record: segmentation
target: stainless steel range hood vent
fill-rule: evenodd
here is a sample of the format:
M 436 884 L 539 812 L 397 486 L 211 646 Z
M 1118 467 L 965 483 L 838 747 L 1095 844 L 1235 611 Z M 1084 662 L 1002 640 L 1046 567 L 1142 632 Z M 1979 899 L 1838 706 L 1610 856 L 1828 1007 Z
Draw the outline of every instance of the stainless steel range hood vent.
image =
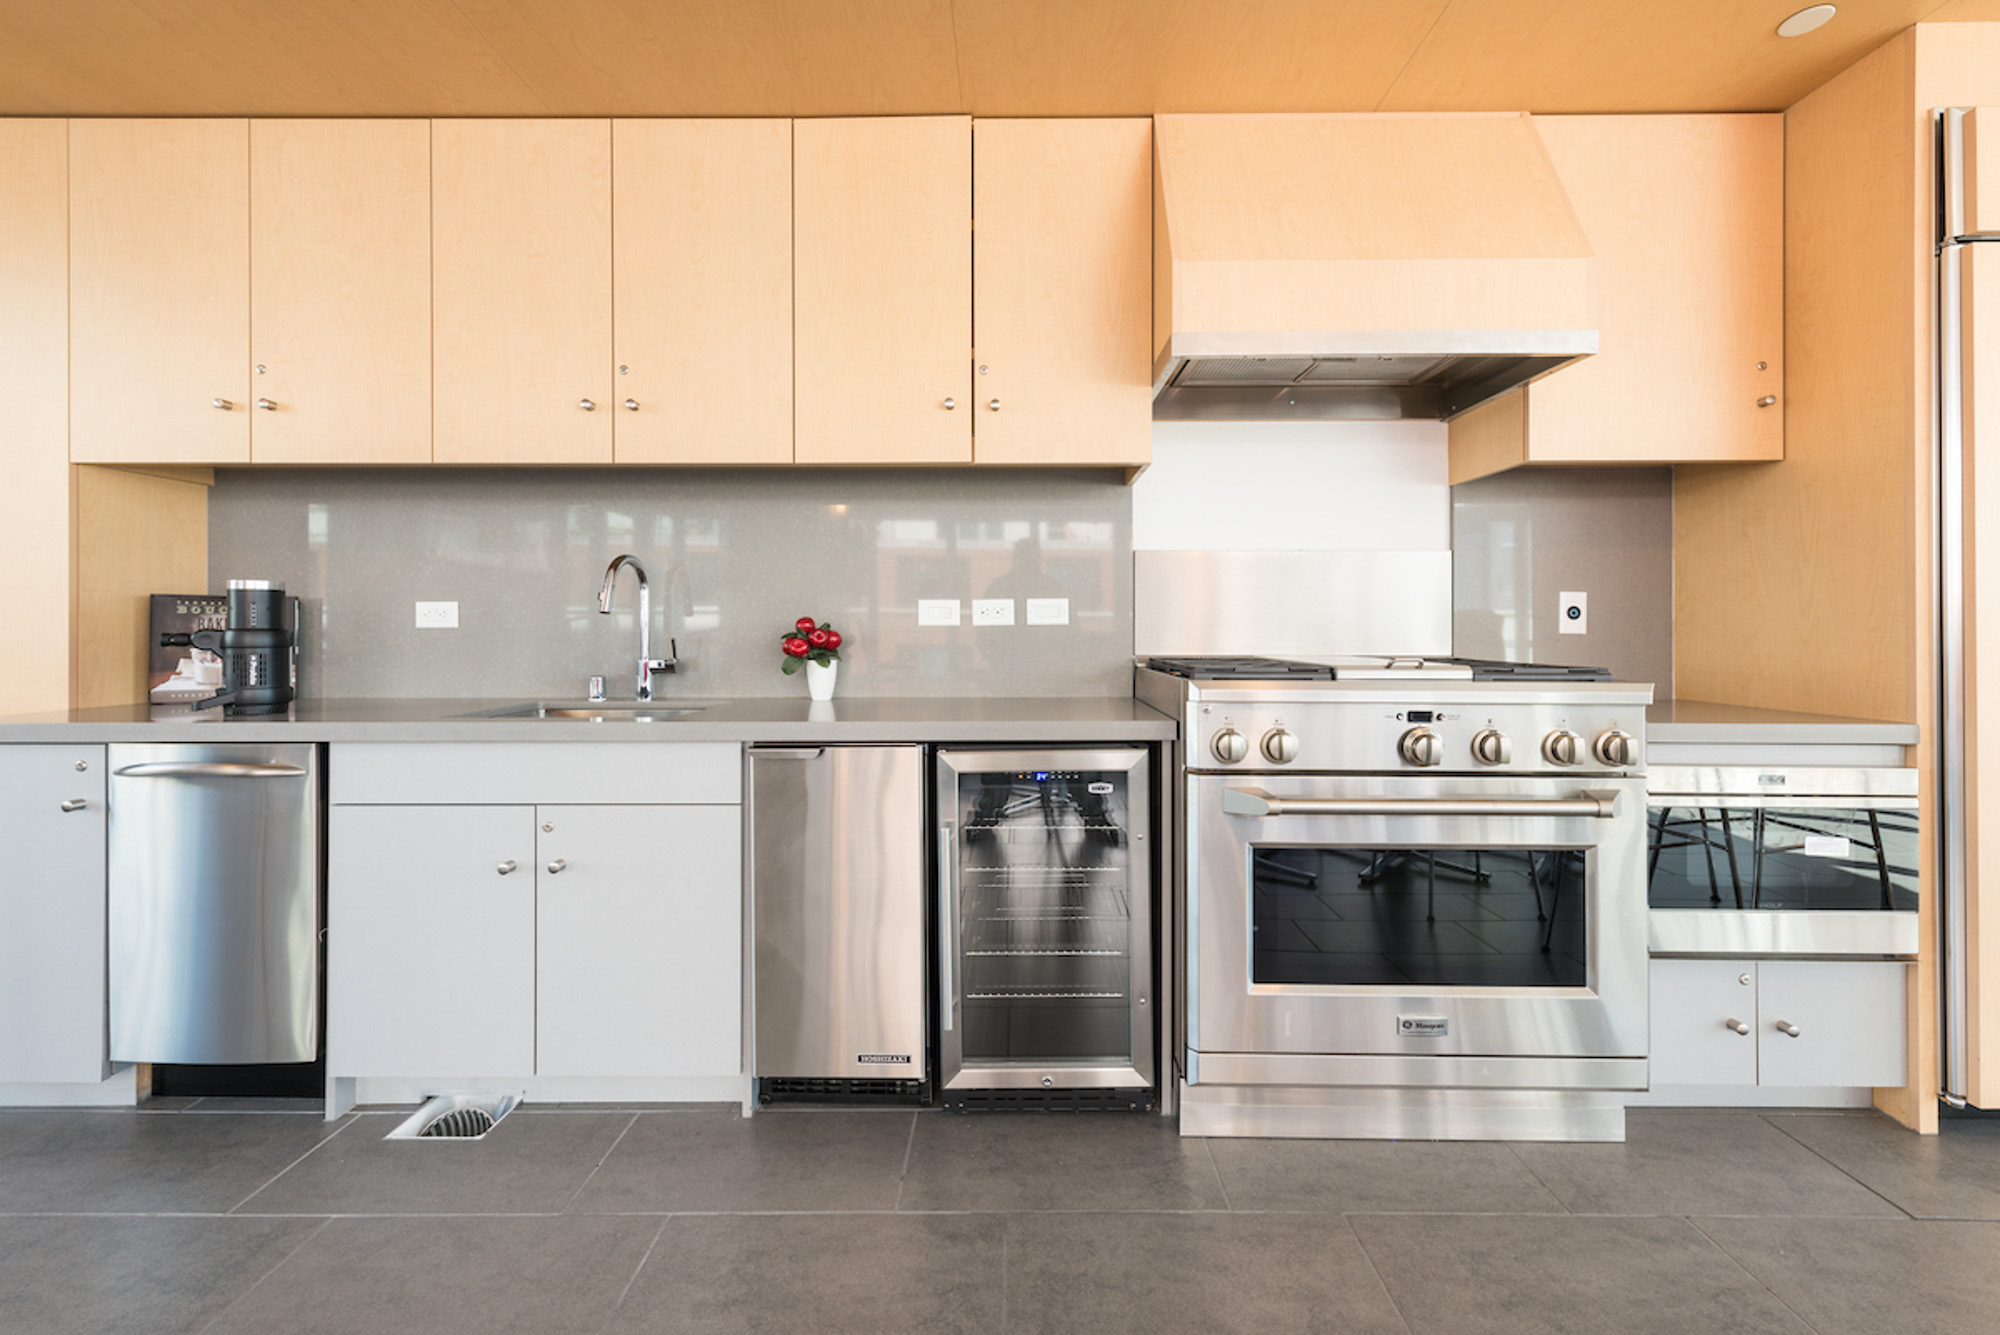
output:
M 1597 350 L 1589 248 L 1530 117 L 1509 115 L 1156 116 L 1155 419 L 1448 418 Z

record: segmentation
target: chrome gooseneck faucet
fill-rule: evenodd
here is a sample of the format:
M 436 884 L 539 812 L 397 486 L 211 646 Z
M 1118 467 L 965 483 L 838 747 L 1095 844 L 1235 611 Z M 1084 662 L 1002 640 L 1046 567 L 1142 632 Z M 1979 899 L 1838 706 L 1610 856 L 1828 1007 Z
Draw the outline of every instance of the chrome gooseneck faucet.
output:
M 653 674 L 657 672 L 673 672 L 676 665 L 675 645 L 670 638 L 670 657 L 664 660 L 654 659 L 650 651 L 650 591 L 644 568 L 632 554 L 621 554 L 610 561 L 597 599 L 600 613 L 608 615 L 612 609 L 612 599 L 617 577 L 621 568 L 629 565 L 637 577 L 639 594 L 639 654 L 636 677 L 636 699 L 643 701 L 653 700 Z

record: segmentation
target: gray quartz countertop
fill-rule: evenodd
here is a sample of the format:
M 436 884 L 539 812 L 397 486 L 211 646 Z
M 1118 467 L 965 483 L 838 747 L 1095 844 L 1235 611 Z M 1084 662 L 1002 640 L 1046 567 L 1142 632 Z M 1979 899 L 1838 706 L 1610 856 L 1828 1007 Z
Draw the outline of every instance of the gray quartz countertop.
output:
M 1647 738 L 1650 743 L 1721 745 L 1746 744 L 1915 745 L 1919 739 L 1918 726 L 1912 724 L 1741 706 L 1693 700 L 1674 699 L 1656 702 L 1647 709 Z
M 1174 738 L 1176 721 L 1128 697 L 972 698 L 940 697 L 843 698 L 821 703 L 775 698 L 665 699 L 655 702 L 662 711 L 701 706 L 696 712 L 660 722 L 561 720 L 508 714 L 534 704 L 532 699 L 320 699 L 296 701 L 289 715 L 269 718 L 224 718 L 219 709 L 191 715 L 184 709 L 135 705 L 0 717 L 0 743 L 370 741 L 431 742 L 495 741 L 710 742 L 922 742 L 1037 743 L 1150 741 Z

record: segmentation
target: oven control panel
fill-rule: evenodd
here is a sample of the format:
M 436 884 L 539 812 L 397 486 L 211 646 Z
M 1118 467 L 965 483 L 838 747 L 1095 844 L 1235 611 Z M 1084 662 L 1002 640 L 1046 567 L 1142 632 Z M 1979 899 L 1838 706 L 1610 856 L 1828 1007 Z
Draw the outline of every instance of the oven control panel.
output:
M 1643 772 L 1644 706 L 1573 704 L 1497 704 L 1486 702 L 1402 707 L 1358 703 L 1196 703 L 1188 709 L 1192 728 L 1189 768 L 1246 771 L 1635 774 Z

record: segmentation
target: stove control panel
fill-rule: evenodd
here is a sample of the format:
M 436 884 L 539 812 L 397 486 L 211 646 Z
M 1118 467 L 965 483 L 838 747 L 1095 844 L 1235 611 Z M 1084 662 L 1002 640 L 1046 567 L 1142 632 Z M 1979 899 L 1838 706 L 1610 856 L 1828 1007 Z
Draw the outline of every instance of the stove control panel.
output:
M 1644 706 L 1626 702 L 1457 700 L 1441 695 L 1416 707 L 1381 699 L 1337 703 L 1315 700 L 1192 702 L 1187 714 L 1188 768 L 1246 772 L 1385 773 L 1444 775 L 1565 773 L 1574 776 L 1644 772 Z

